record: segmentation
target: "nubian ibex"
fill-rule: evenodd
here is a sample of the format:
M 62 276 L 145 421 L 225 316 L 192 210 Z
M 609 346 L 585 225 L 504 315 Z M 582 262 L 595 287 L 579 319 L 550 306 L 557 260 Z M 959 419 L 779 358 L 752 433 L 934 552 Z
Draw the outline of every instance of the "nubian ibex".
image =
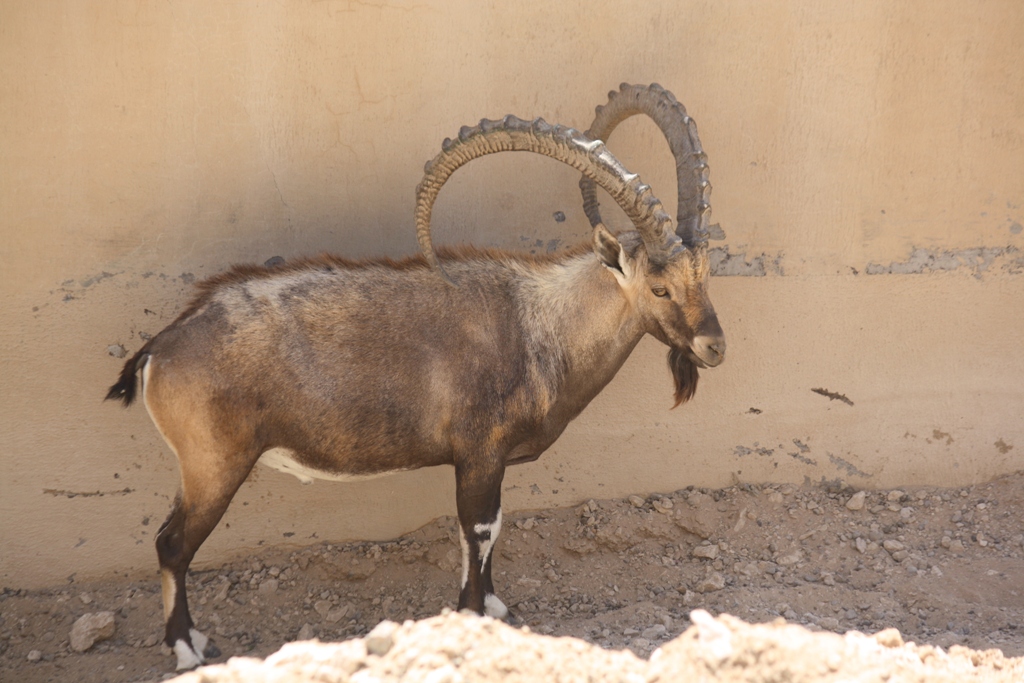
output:
M 129 361 L 106 397 L 130 405 L 136 396 L 136 374 L 142 374 L 141 394 L 150 416 L 180 462 L 181 488 L 156 541 L 162 580 L 166 643 L 176 652 L 178 669 L 197 666 L 216 649 L 193 625 L 184 589 L 188 565 L 257 461 L 304 479 L 346 480 L 436 465 L 454 465 L 463 560 L 458 608 L 504 618 L 509 612 L 496 596 L 491 576 L 492 550 L 501 527 L 501 483 L 506 466 L 536 460 L 613 377 L 646 333 L 667 344 L 677 406 L 693 396 L 700 368 L 718 366 L 724 359 L 725 339 L 708 295 L 707 166 L 693 123 L 672 95 L 659 87 L 623 86 L 599 112 L 588 136 L 570 128 L 510 117 L 463 129 L 427 167 L 417 190 L 415 224 L 423 256 L 396 262 L 385 259 L 353 261 L 327 255 L 274 267 L 236 266 L 199 284 L 197 296 L 177 319 L 149 341 Z M 465 248 L 435 252 L 430 239 L 431 207 L 448 176 L 473 158 L 504 151 L 527 151 L 555 158 L 582 172 L 586 211 L 593 225 L 593 240 L 556 254 L 535 257 L 506 251 Z M 601 142 L 619 121 L 635 113 L 650 114 L 666 134 L 677 162 L 679 210 L 676 228 L 649 188 L 622 166 Z M 636 228 L 615 236 L 600 222 L 594 185 L 605 188 Z

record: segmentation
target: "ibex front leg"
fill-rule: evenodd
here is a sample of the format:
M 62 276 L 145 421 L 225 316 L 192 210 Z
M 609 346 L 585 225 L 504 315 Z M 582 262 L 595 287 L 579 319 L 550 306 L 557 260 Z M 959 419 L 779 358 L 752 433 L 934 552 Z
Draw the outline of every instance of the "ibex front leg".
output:
M 472 463 L 456 466 L 456 495 L 463 557 L 460 593 L 458 607 L 505 620 L 509 613 L 505 605 L 495 596 L 491 573 L 493 551 L 501 528 L 502 518 L 500 497 L 504 467 L 500 465 Z

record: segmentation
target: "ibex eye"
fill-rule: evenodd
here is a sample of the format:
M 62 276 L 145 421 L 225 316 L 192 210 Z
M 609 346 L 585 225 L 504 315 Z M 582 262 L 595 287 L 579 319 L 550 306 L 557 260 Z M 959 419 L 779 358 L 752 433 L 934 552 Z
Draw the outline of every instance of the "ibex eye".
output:
M 660 297 L 668 297 L 668 292 L 666 288 L 662 286 L 655 286 L 650 289 L 654 295 Z

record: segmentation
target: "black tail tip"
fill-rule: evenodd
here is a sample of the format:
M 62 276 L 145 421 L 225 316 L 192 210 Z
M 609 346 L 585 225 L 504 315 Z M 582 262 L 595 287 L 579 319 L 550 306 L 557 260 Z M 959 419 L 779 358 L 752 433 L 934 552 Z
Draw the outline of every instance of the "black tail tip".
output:
M 137 386 L 136 374 L 143 361 L 149 354 L 144 346 L 138 353 L 126 362 L 116 383 L 112 385 L 105 396 L 105 400 L 118 400 L 122 402 L 124 407 L 130 406 L 135 399 Z
M 120 400 L 126 408 L 134 402 L 136 391 L 136 379 L 133 373 L 127 377 L 122 377 L 118 382 L 111 386 L 106 395 L 104 400 Z

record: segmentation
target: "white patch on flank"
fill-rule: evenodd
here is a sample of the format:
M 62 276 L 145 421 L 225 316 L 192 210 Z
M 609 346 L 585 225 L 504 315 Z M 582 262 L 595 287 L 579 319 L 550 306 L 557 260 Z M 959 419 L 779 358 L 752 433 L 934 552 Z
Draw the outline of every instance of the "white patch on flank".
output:
M 502 523 L 502 511 L 499 507 L 495 520 L 489 524 L 478 524 L 473 528 L 478 535 L 490 530 L 490 538 L 479 543 L 479 557 L 482 572 L 492 549 L 500 532 Z
M 460 524 L 459 528 L 460 542 L 462 550 L 462 571 L 460 588 L 465 588 L 468 581 L 469 567 L 469 546 L 464 532 Z
M 267 278 L 254 278 L 241 285 L 247 294 L 253 298 L 262 299 L 274 305 L 280 304 L 280 296 L 282 292 L 295 286 L 309 281 L 309 271 L 299 271 L 284 275 L 278 275 Z
M 180 468 L 180 457 L 175 447 L 167 437 L 149 404 L 148 397 L 148 390 L 150 382 L 151 369 L 154 357 L 150 355 L 147 359 L 142 370 L 142 399 L 151 420 L 156 427 L 161 436 L 175 455 L 179 462 L 179 470 Z M 184 478 L 181 478 L 182 493 L 184 496 Z M 165 601 L 165 610 L 167 610 L 166 603 Z
M 175 643 L 173 650 L 177 656 L 177 661 L 176 670 L 183 670 L 192 669 L 202 664 L 204 660 L 201 654 L 196 653 L 184 640 L 179 639 Z
M 314 479 L 344 482 L 353 482 L 374 478 L 402 470 L 392 470 L 378 473 L 358 475 L 339 473 L 326 472 L 309 467 L 298 462 L 295 458 L 295 453 L 289 449 L 283 448 L 274 448 L 263 453 L 258 462 L 263 465 L 281 472 L 295 476 L 304 485 L 312 483 Z
M 148 399 L 148 390 L 150 383 L 151 367 L 153 358 L 150 354 L 147 358 L 142 370 L 142 400 L 151 419 L 164 440 L 171 448 L 177 457 L 177 452 L 168 440 L 159 423 L 156 419 L 150 407 Z
M 165 623 L 169 620 L 176 598 L 176 584 L 172 572 L 168 569 L 161 569 L 161 581 L 162 597 Z
M 504 619 L 508 615 L 509 611 L 502 601 L 493 594 L 486 594 L 484 601 L 484 611 L 485 615 L 500 619 Z
M 194 650 L 202 656 L 206 649 L 209 639 L 206 635 L 196 629 L 192 628 L 189 632 Z

